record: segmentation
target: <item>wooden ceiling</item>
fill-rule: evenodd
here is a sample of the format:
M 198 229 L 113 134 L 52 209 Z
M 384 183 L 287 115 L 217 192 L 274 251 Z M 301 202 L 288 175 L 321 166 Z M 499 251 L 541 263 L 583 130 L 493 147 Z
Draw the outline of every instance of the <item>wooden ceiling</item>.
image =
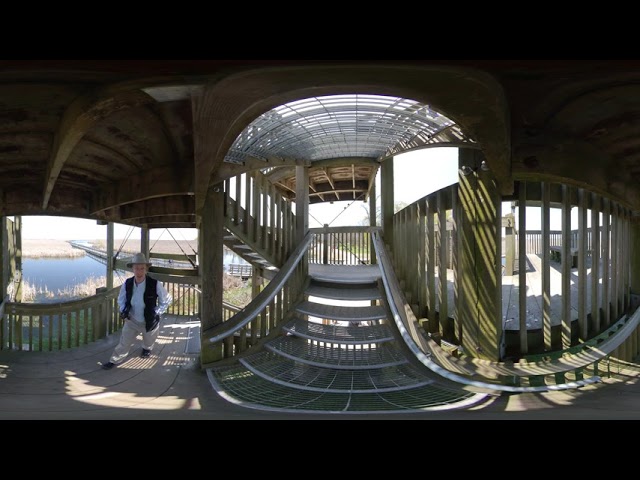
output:
M 346 66 L 343 62 L 263 61 L 27 61 L 0 61 L 0 213 L 4 215 L 67 215 L 155 228 L 196 226 L 208 187 L 243 171 L 271 167 L 269 178 L 289 199 L 294 197 L 296 159 L 248 159 L 240 165 L 223 161 L 234 139 L 259 115 L 287 102 L 312 96 L 352 93 L 398 96 L 428 103 L 455 121 L 481 148 L 504 196 L 512 193 L 514 180 L 553 179 L 586 187 L 640 210 L 640 61 L 453 61 L 354 62 Z M 374 158 L 342 158 L 313 162 L 309 173 L 311 203 L 367 198 L 379 164 Z

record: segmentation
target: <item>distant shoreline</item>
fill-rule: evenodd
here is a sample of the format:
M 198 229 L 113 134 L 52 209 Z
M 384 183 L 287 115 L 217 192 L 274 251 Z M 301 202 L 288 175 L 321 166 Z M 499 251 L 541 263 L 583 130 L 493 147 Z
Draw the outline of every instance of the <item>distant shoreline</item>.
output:
M 48 239 L 22 239 L 22 258 L 73 258 L 82 257 L 86 254 L 83 250 L 73 248 L 68 240 Z M 197 248 L 197 240 L 182 240 L 177 243 L 172 240 L 164 240 L 150 241 L 150 252 L 163 253 L 180 254 L 184 252 L 188 255 L 193 255 Z M 140 239 L 130 239 L 122 246 L 124 239 L 114 239 L 114 253 L 120 251 L 123 253 L 132 254 L 138 252 L 140 248 Z M 98 248 L 106 249 L 106 241 L 101 239 L 96 240 L 89 240 L 87 241 Z

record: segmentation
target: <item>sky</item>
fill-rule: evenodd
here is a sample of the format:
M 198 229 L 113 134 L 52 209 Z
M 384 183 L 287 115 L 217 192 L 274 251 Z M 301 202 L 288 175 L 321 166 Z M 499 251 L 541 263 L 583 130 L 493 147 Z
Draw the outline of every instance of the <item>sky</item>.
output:
M 444 147 L 442 148 L 431 148 L 405 153 L 394 158 L 394 201 L 409 204 L 430 193 L 457 182 L 457 148 Z M 98 225 L 96 221 L 69 217 L 22 216 L 23 227 L 22 232 L 22 239 L 42 239 L 83 240 L 106 239 L 107 225 Z M 326 223 L 332 226 L 353 225 L 360 225 L 366 217 L 366 210 L 362 207 L 369 202 L 355 201 L 357 202 L 336 202 L 310 205 L 310 213 L 309 224 L 311 228 L 321 226 Z M 150 240 L 171 240 L 171 234 L 177 240 L 192 240 L 197 238 L 197 229 L 171 229 L 170 234 L 164 229 L 150 229 Z M 140 238 L 140 228 L 115 223 L 114 228 L 114 239 Z M 380 173 L 376 179 L 377 194 L 380 195 Z
M 443 147 L 439 148 L 429 148 L 405 153 L 394 158 L 394 203 L 402 202 L 408 205 L 430 193 L 441 189 L 458 181 L 458 149 L 454 147 Z M 351 225 L 359 225 L 366 218 L 367 212 L 364 208 L 369 202 L 356 201 L 354 202 L 335 202 L 331 204 L 313 204 L 309 206 L 310 217 L 309 222 L 309 228 L 322 227 L 325 223 L 333 227 Z M 380 196 L 380 171 L 376 179 L 376 192 Z M 379 199 L 376 206 L 380 207 Z
M 31 216 L 22 216 L 22 239 L 29 239 L 89 240 L 106 239 L 107 225 L 98 225 L 95 220 L 91 220 L 67 217 Z M 172 240 L 171 234 L 177 240 L 192 240 L 197 238 L 197 229 L 172 228 L 168 233 L 165 229 L 151 229 L 149 233 L 150 240 Z M 124 239 L 128 236 L 132 239 L 140 239 L 140 228 L 115 223 L 114 228 L 114 239 Z

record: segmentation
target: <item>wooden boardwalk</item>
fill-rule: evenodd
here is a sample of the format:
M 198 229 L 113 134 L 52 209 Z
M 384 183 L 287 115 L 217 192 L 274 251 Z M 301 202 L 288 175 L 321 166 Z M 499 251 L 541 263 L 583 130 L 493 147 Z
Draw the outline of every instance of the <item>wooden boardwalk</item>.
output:
M 542 308 L 541 257 L 535 254 L 527 254 L 528 268 L 526 275 L 526 319 L 527 329 L 541 329 L 543 314 Z M 502 277 L 502 312 L 505 330 L 519 330 L 519 317 L 520 313 L 519 302 L 519 277 L 517 273 L 515 275 Z M 551 316 L 551 325 L 561 325 L 562 295 L 562 275 L 560 271 L 560 264 L 556 262 L 551 262 L 550 274 Z M 578 272 L 577 268 L 571 268 L 570 290 L 571 316 L 572 320 L 578 318 Z M 586 298 L 588 312 L 591 307 L 591 279 L 590 256 L 587 265 L 587 279 Z

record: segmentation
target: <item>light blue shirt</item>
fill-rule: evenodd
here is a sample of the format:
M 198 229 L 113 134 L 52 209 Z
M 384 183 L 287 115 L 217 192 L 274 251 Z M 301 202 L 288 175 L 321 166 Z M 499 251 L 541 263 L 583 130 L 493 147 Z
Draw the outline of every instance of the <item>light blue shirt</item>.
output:
M 134 277 L 133 284 L 133 289 L 131 301 L 131 308 L 129 312 L 129 318 L 134 321 L 141 324 L 145 324 L 144 313 L 144 293 L 146 286 L 146 275 L 145 280 L 137 285 Z M 157 281 L 156 292 L 158 296 L 158 304 L 155 309 L 155 314 L 160 315 L 166 312 L 172 300 L 172 296 L 167 291 L 162 282 Z M 126 303 L 126 281 L 121 287 L 118 298 L 119 311 L 124 310 Z

